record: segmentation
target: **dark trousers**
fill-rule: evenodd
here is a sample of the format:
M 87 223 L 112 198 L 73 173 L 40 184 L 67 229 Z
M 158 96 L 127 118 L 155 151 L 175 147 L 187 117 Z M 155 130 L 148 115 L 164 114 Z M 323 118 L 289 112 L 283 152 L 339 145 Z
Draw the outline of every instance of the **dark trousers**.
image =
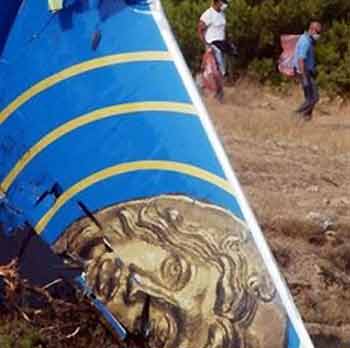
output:
M 306 81 L 300 74 L 300 81 L 304 94 L 305 100 L 299 107 L 296 111 L 297 112 L 302 114 L 305 118 L 309 119 L 313 116 L 312 115 L 313 110 L 319 99 L 319 94 L 317 85 L 315 80 L 314 79 L 311 75 L 311 73 L 307 73 L 306 76 Z

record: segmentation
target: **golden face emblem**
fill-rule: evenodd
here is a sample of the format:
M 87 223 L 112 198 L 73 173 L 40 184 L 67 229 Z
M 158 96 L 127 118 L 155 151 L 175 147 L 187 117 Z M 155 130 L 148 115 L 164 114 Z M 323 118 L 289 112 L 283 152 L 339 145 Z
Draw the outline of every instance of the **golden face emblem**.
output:
M 95 214 L 102 228 L 98 228 L 87 216 L 72 224 L 56 244 L 57 251 L 66 251 L 83 261 L 89 285 L 97 295 L 130 332 L 141 330 L 146 298 L 149 305 L 149 347 L 154 348 L 285 348 L 287 319 L 274 288 L 244 224 L 224 209 L 183 196 L 169 195 L 123 203 L 103 209 Z

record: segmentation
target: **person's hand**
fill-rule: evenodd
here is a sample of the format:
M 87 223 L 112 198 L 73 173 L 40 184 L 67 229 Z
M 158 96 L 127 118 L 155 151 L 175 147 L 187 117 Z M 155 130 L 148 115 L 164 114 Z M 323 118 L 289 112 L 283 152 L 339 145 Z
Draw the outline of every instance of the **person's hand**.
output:
M 309 72 L 312 78 L 316 79 L 317 77 L 317 70 L 315 69 Z
M 205 51 L 208 52 L 212 52 L 213 49 L 211 45 L 210 44 L 206 44 L 205 47 Z
M 304 74 L 306 73 L 302 74 L 302 83 L 304 87 L 309 87 L 310 84 L 310 80 L 306 74 Z

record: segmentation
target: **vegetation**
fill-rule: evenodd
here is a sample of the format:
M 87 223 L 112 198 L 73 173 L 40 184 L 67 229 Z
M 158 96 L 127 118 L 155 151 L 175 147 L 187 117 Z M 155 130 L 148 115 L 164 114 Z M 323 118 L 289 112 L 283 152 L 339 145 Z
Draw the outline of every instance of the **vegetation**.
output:
M 307 27 L 310 20 L 318 20 L 323 23 L 325 31 L 317 47 L 318 73 L 318 81 L 323 88 L 334 94 L 350 95 L 350 0 L 231 0 L 230 5 L 227 10 L 228 30 L 229 37 L 235 42 L 239 50 L 239 56 L 235 63 L 235 68 L 256 77 L 260 82 L 269 82 L 275 84 L 279 84 L 285 81 L 278 72 L 276 66 L 281 51 L 280 42 L 280 34 L 295 34 L 302 33 Z M 203 47 L 197 37 L 196 28 L 198 20 L 201 14 L 209 5 L 211 1 L 183 0 L 162 0 L 173 29 L 188 63 L 193 71 L 198 71 Z

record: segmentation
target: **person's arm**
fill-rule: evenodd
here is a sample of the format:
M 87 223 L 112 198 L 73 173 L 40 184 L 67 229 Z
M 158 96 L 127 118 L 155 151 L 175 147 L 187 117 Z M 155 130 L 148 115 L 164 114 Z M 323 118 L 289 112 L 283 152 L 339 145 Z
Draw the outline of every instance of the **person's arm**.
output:
M 307 43 L 305 42 L 304 42 L 300 45 L 298 55 L 298 66 L 300 73 L 302 77 L 303 83 L 305 86 L 308 85 L 309 80 L 308 78 L 306 69 L 305 64 L 305 59 L 306 59 L 309 47 Z
M 301 74 L 301 75 L 305 75 L 305 63 L 303 58 L 299 58 L 298 60 L 298 64 L 299 70 Z
M 206 47 L 209 43 L 206 42 L 205 35 L 207 30 L 211 23 L 211 12 L 209 8 L 208 10 L 204 12 L 201 16 L 199 20 L 197 31 L 200 39 Z
M 309 83 L 308 72 L 306 71 L 305 64 L 305 60 L 301 58 L 302 59 L 298 59 L 298 65 L 300 73 L 302 77 L 302 80 L 303 84 L 305 87 L 309 85 Z
M 198 29 L 197 27 L 198 35 L 200 39 L 203 43 L 205 46 L 206 44 L 205 35 L 206 29 L 207 31 L 207 26 L 201 19 L 198 24 Z

